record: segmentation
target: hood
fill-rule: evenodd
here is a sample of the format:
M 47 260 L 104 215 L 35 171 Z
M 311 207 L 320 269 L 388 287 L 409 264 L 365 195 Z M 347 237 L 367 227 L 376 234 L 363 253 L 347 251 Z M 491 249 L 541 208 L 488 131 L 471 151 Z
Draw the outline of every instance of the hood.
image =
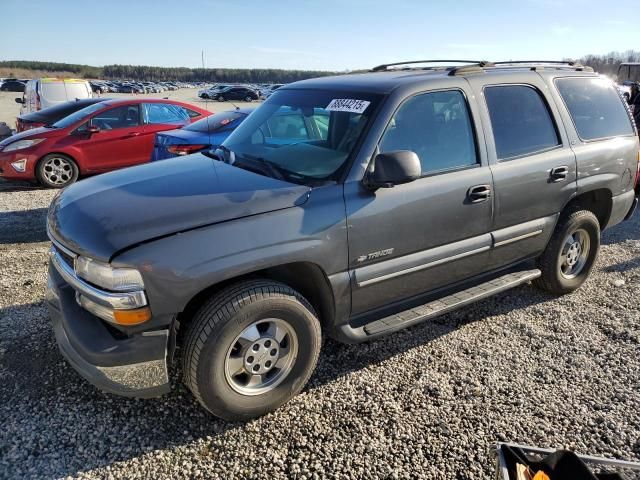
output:
M 300 205 L 306 201 L 310 188 L 259 175 L 198 154 L 125 169 L 98 176 L 75 183 L 63 191 L 52 201 L 48 216 L 48 225 L 51 236 L 75 252 L 108 262 L 113 255 L 126 248 L 164 236 L 208 225 Z
M 7 138 L 0 142 L 0 148 L 5 146 L 16 141 L 24 139 L 37 138 L 38 135 L 45 134 L 49 137 L 53 129 L 44 127 L 38 127 L 40 128 L 29 129 L 29 130 L 17 133 Z

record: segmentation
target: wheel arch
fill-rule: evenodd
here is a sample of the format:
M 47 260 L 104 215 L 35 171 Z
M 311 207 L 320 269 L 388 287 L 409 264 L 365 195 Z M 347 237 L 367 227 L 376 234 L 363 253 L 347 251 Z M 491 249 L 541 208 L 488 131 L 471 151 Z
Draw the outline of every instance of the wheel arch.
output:
M 207 287 L 196 294 L 188 301 L 184 309 L 176 316 L 179 326 L 176 341 L 181 343 L 181 332 L 186 331 L 185 327 L 191 320 L 201 305 L 218 292 L 229 285 L 253 278 L 267 279 L 283 283 L 297 291 L 306 298 L 316 311 L 323 329 L 328 329 L 333 323 L 335 316 L 335 301 L 333 289 L 327 276 L 323 269 L 315 263 L 299 261 L 269 267 L 233 277 Z
M 594 213 L 599 222 L 601 230 L 605 229 L 611 217 L 613 202 L 613 196 L 611 190 L 607 188 L 600 188 L 581 193 L 570 200 L 564 207 L 563 212 L 569 211 L 571 209 L 578 206 Z
M 82 168 L 79 162 L 75 156 L 65 151 L 55 150 L 57 151 L 52 151 L 48 152 L 40 157 L 36 162 L 34 168 L 34 172 L 37 171 L 38 166 L 42 162 L 44 158 L 50 155 L 61 155 L 67 157 L 74 162 L 78 169 L 79 173 L 82 173 Z

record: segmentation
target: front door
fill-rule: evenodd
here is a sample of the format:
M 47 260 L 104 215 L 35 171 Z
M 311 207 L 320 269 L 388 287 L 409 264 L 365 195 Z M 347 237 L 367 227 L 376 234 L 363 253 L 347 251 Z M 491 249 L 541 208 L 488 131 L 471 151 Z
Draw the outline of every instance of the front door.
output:
M 359 182 L 345 182 L 345 197 L 349 239 L 349 266 L 352 279 L 352 315 L 357 315 L 384 305 L 409 298 L 468 278 L 484 271 L 491 246 L 492 202 L 492 177 L 489 167 L 479 153 L 477 137 L 466 97 L 461 89 L 418 94 L 404 101 L 392 118 L 378 146 L 379 151 L 411 150 L 417 154 L 422 164 L 423 177 L 409 184 L 369 191 Z
M 106 171 L 148 161 L 150 154 L 147 150 L 143 134 L 143 127 L 140 121 L 140 111 L 138 105 L 123 105 L 98 112 L 91 118 L 89 125 L 98 127 L 99 131 L 90 135 L 86 139 L 78 140 L 75 146 L 82 151 L 88 169 L 92 171 Z

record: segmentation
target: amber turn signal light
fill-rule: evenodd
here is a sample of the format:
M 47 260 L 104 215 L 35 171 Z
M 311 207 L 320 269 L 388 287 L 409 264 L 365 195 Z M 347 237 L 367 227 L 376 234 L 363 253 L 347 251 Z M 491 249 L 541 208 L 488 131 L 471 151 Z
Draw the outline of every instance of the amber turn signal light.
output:
M 151 318 L 151 313 L 148 307 L 143 308 L 130 310 L 113 310 L 113 316 L 115 323 L 126 326 L 130 326 L 137 325 L 143 323 L 147 321 Z

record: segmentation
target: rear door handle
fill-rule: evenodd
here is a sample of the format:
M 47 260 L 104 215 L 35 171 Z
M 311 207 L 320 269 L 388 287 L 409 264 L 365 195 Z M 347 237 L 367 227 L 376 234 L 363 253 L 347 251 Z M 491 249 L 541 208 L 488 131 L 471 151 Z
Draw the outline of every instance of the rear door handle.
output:
M 550 174 L 550 178 L 551 182 L 560 182 L 566 180 L 569 172 L 569 166 L 559 166 L 551 169 Z
M 472 203 L 478 203 L 483 202 L 490 198 L 491 194 L 491 187 L 488 185 L 479 185 L 470 187 L 467 193 L 467 196 L 471 204 Z

